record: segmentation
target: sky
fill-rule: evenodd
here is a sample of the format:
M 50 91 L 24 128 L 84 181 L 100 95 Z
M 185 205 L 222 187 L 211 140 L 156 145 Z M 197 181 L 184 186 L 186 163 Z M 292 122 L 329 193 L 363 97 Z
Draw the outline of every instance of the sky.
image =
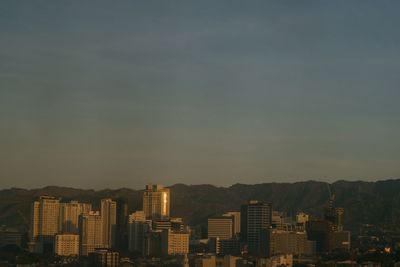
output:
M 307 180 L 334 181 L 339 179 L 372 181 L 400 177 L 400 30 L 399 1 L 148 1 L 3 1 L 0 5 L 0 188 L 18 187 L 31 188 L 53 185 L 98 189 L 127 187 L 141 189 L 147 183 L 173 184 L 177 183 L 228 186 L 236 183 L 291 182 Z

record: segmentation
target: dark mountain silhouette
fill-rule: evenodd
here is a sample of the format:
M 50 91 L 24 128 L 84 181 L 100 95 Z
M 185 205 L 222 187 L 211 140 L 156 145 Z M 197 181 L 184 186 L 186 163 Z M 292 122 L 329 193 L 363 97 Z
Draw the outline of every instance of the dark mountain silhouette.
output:
M 314 216 L 321 216 L 323 209 L 327 204 L 330 196 L 330 190 L 335 196 L 335 206 L 345 207 L 345 226 L 352 230 L 357 229 L 358 225 L 363 223 L 378 224 L 384 224 L 389 227 L 394 227 L 400 225 L 400 180 L 386 180 L 377 182 L 349 181 L 339 181 L 329 184 L 322 182 L 310 181 L 291 183 L 268 183 L 252 185 L 236 184 L 229 187 L 218 187 L 211 185 L 191 185 L 177 184 L 170 187 L 171 193 L 172 216 L 183 217 L 185 221 L 191 225 L 205 224 L 207 217 L 232 210 L 240 210 L 240 205 L 252 199 L 273 203 L 274 209 L 284 211 L 291 215 L 299 211 L 305 211 Z M 113 190 L 108 189 L 99 191 L 52 186 L 30 190 L 15 188 L 0 190 L 0 225 L 5 225 L 22 228 L 27 227 L 30 221 L 30 206 L 33 200 L 41 195 L 48 195 L 60 197 L 64 201 L 75 200 L 93 203 L 94 208 L 98 207 L 101 198 L 109 197 L 126 201 L 130 211 L 140 210 L 142 205 L 142 190 L 135 190 L 124 188 Z

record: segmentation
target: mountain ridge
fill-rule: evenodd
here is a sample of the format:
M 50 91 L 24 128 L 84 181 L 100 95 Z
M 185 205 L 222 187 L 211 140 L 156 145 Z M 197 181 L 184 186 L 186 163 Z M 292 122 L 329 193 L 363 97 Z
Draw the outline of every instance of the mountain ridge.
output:
M 362 223 L 383 224 L 395 227 L 400 224 L 400 179 L 389 179 L 375 182 L 339 180 L 332 183 L 312 180 L 291 183 L 283 182 L 253 184 L 234 184 L 228 187 L 220 187 L 208 184 L 187 185 L 182 183 L 169 186 L 171 193 L 171 215 L 184 218 L 186 222 L 193 226 L 200 225 L 205 225 L 207 217 L 220 214 L 230 210 L 240 210 L 240 205 L 254 199 L 272 203 L 274 208 L 292 215 L 299 211 L 305 211 L 316 217 L 321 216 L 323 209 L 327 204 L 331 193 L 335 195 L 335 206 L 345 207 L 345 227 L 354 230 Z M 101 198 L 109 197 L 127 202 L 130 212 L 141 209 L 143 188 L 139 190 L 124 187 L 116 189 L 102 189 L 98 190 L 56 186 L 48 186 L 34 189 L 12 188 L 0 190 L 0 225 L 7 225 L 27 229 L 30 219 L 30 206 L 33 200 L 42 195 L 49 195 L 61 197 L 62 201 L 75 200 L 92 203 L 94 208 L 97 209 Z

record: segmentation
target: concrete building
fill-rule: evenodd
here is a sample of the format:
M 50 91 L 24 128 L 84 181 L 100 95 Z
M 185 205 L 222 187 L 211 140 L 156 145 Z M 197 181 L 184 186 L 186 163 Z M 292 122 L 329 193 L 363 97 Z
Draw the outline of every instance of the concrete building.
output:
M 162 241 L 161 251 L 163 256 L 178 255 L 184 255 L 189 253 L 189 233 L 187 232 L 174 231 L 168 230 L 163 230 L 161 236 L 161 243 Z
M 161 257 L 163 256 L 162 251 L 162 232 L 164 231 L 158 230 L 153 230 L 151 231 L 147 231 L 146 234 L 144 241 L 144 247 L 143 256 L 152 257 Z
M 130 215 L 129 214 L 128 225 L 128 231 L 129 245 L 128 247 L 129 251 L 134 252 L 139 252 L 143 253 L 144 252 L 144 248 L 146 235 L 147 232 L 151 231 L 152 227 L 151 226 L 151 220 L 146 220 L 145 217 L 144 212 L 140 211 L 135 212 Z
M 108 199 L 102 199 L 101 202 L 101 211 L 102 223 L 103 231 L 102 229 L 103 241 L 104 245 L 102 246 L 105 248 L 115 248 L 116 242 L 116 227 L 117 227 L 116 223 L 117 213 L 116 214 L 117 208 L 117 203 L 111 199 L 107 198 Z
M 232 217 L 233 219 L 233 234 L 236 235 L 240 233 L 241 224 L 240 222 L 240 218 L 241 216 L 239 211 L 229 211 L 231 212 L 224 213 L 223 216 Z
M 260 243 L 263 256 L 269 256 L 267 257 L 284 254 L 303 255 L 311 256 L 315 255 L 315 241 L 308 241 L 306 232 L 299 232 L 287 231 L 275 229 L 264 229 L 262 232 L 261 243 Z
M 78 224 L 79 216 L 82 214 L 88 214 L 91 210 L 91 204 L 85 203 L 80 203 L 77 201 L 72 201 L 68 203 L 60 203 L 59 227 L 59 232 L 62 233 L 72 233 L 77 234 L 78 232 Z
M 62 256 L 70 257 L 71 256 L 78 256 L 79 254 L 79 235 L 77 234 L 57 234 L 55 237 L 55 246 L 54 251 L 55 255 Z
M 272 205 L 269 203 L 263 203 L 258 201 L 252 200 L 248 204 L 242 205 L 241 210 L 241 237 L 243 241 L 247 243 L 248 249 L 249 254 L 258 254 L 260 246 L 260 234 L 262 229 L 267 229 L 271 227 L 272 219 Z
M 91 266 L 102 267 L 118 267 L 119 265 L 119 254 L 118 252 L 112 251 L 105 249 L 96 249 L 96 250 L 90 253 L 89 256 Z
M 229 216 L 218 216 L 220 217 L 216 217 L 210 218 L 208 220 L 208 238 L 231 239 L 233 236 L 234 224 L 232 216 L 228 217 Z
M 91 252 L 95 251 L 96 248 L 102 248 L 104 247 L 102 230 L 103 232 L 103 221 L 101 216 L 99 212 L 90 211 L 89 214 L 83 214 L 79 217 L 80 251 L 80 255 L 87 256 Z
M 45 246 L 45 250 L 52 250 L 54 245 L 54 235 L 58 233 L 59 225 L 59 215 L 60 203 L 58 198 L 51 197 L 47 196 L 41 196 L 38 201 L 34 201 L 32 205 L 31 214 L 31 241 L 41 244 Z
M 160 185 L 153 185 L 149 184 L 151 185 L 147 185 L 143 195 L 143 210 L 145 214 L 146 218 L 150 219 L 161 218 L 168 218 L 170 215 L 170 190 Z

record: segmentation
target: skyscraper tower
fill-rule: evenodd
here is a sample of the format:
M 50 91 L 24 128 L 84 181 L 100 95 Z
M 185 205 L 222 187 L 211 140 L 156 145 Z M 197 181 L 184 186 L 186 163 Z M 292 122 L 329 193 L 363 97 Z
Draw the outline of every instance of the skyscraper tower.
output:
M 107 198 L 108 199 L 102 199 L 101 202 L 101 212 L 102 222 L 103 232 L 102 230 L 104 247 L 107 248 L 113 248 L 115 247 L 116 235 L 116 226 L 117 206 L 116 202 L 111 199 Z
M 143 210 L 145 214 L 146 218 L 151 219 L 168 218 L 170 214 L 170 190 L 160 185 L 152 185 L 147 185 L 143 195 Z
M 79 215 L 89 213 L 91 210 L 91 204 L 87 203 L 80 203 L 76 201 L 72 201 L 68 203 L 60 203 L 59 232 L 64 233 L 72 233 L 77 234 L 78 232 L 78 223 Z
M 104 246 L 102 230 L 103 232 L 103 223 L 102 217 L 99 212 L 90 211 L 88 214 L 83 214 L 79 216 L 79 233 L 80 239 L 79 243 L 80 247 L 80 255 L 86 256 L 97 248 L 103 248 Z
M 249 253 L 254 254 L 259 253 L 261 233 L 263 229 L 267 229 L 271 227 L 272 219 L 272 205 L 269 203 L 263 203 L 255 200 L 251 200 L 248 204 L 242 205 L 241 210 L 241 236 L 243 240 L 247 243 Z
M 31 239 L 32 241 L 41 243 L 51 248 L 54 243 L 54 235 L 58 233 L 59 221 L 59 208 L 60 206 L 59 199 L 53 197 L 45 196 L 41 196 L 38 201 L 34 201 L 31 212 L 32 212 L 31 221 Z

